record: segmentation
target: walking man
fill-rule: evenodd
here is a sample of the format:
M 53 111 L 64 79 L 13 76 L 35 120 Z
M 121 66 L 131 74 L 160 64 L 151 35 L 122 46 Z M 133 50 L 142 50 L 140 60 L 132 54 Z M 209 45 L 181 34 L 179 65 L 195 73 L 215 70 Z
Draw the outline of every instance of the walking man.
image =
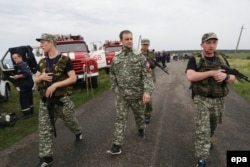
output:
M 154 69 L 156 67 L 155 62 L 151 59 L 155 59 L 155 55 L 154 51 L 150 50 L 149 51 L 150 41 L 149 39 L 142 39 L 141 42 L 141 50 L 142 54 L 146 57 L 147 60 L 150 64 L 151 73 L 154 83 L 156 80 Z M 145 106 L 145 123 L 148 124 L 149 124 L 151 120 L 151 115 L 153 110 L 152 101 L 152 97 L 150 101 L 151 102 L 146 103 Z
M 133 37 L 132 32 L 128 30 L 125 30 L 119 33 L 120 40 L 123 46 L 122 50 L 116 54 L 111 65 L 110 73 L 111 81 L 111 89 L 115 92 L 116 96 L 116 113 L 115 130 L 112 143 L 113 143 L 112 147 L 107 152 L 113 155 L 121 154 L 121 147 L 123 143 L 129 109 L 131 108 L 134 114 L 136 124 L 139 137 L 144 138 L 145 132 L 145 127 L 144 104 L 150 102 L 151 94 L 153 90 L 153 81 L 151 73 L 151 69 L 149 67 L 149 63 L 143 54 L 133 48 Z
M 220 64 L 224 65 L 229 66 L 228 62 L 224 56 L 216 51 L 218 39 L 215 33 L 207 33 L 202 36 L 201 44 L 200 44 L 203 49 L 202 53 L 201 53 L 194 57 L 191 57 L 187 65 L 186 71 L 186 75 L 187 79 L 191 82 L 192 86 L 193 97 L 195 112 L 195 123 L 196 127 L 195 134 L 195 155 L 198 161 L 197 163 L 197 167 L 206 167 L 206 161 L 209 156 L 209 152 L 212 147 L 211 137 L 213 136 L 218 123 L 222 123 L 222 116 L 224 112 L 225 108 L 225 98 L 229 91 L 226 84 L 232 84 L 235 80 L 235 76 L 226 74 L 224 70 L 220 68 Z
M 60 117 L 75 136 L 77 141 L 81 141 L 82 137 L 81 128 L 76 118 L 75 114 L 74 105 L 69 96 L 72 94 L 72 84 L 76 82 L 76 75 L 71 61 L 69 57 L 64 56 L 57 51 L 56 46 L 56 39 L 54 35 L 48 34 L 42 34 L 40 38 L 35 39 L 40 42 L 40 45 L 44 52 L 47 56 L 45 58 L 41 59 L 38 65 L 38 72 L 36 73 L 35 80 L 41 97 L 39 111 L 39 156 L 41 160 L 40 165 L 42 167 L 49 166 L 53 161 L 52 141 L 53 133 L 55 134 L 55 128 L 53 128 L 52 123 L 54 124 L 57 118 Z

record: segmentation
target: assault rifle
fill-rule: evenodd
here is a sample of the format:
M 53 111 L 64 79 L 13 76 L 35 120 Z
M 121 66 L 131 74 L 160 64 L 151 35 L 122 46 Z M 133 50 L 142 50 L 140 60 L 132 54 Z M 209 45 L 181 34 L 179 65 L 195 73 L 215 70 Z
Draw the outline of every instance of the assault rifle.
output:
M 146 58 L 154 62 L 154 64 L 158 67 L 163 71 L 169 75 L 168 71 L 157 62 L 157 61 L 150 57 L 148 57 Z
M 237 78 L 242 79 L 248 82 L 250 82 L 250 81 L 247 76 L 241 73 L 236 69 L 233 68 L 233 69 L 229 67 L 224 65 L 220 65 L 222 69 L 224 69 L 225 70 L 227 74 L 231 74 L 236 76 Z
M 43 102 L 45 102 L 47 106 L 49 116 L 50 122 L 51 123 L 55 138 L 56 137 L 57 137 L 55 122 L 55 105 L 57 105 L 62 106 L 63 104 L 63 102 L 59 100 L 59 98 L 53 96 L 48 98 L 44 97 L 42 98 Z
M 210 61 L 206 60 L 208 59 L 201 58 L 202 60 L 207 62 L 213 65 L 219 66 L 226 71 L 225 72 L 225 73 L 235 75 L 236 77 L 237 78 L 242 79 L 248 82 L 250 82 L 250 81 L 247 76 L 239 72 L 237 69 L 231 68 L 225 65 L 221 64 L 214 63 Z

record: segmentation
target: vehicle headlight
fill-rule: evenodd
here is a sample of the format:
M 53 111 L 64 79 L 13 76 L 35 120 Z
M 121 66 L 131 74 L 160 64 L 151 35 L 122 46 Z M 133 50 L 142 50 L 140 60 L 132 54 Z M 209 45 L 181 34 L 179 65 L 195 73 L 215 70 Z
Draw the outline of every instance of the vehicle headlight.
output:
M 94 70 L 95 66 L 94 68 L 94 65 L 90 65 L 89 68 L 91 71 Z

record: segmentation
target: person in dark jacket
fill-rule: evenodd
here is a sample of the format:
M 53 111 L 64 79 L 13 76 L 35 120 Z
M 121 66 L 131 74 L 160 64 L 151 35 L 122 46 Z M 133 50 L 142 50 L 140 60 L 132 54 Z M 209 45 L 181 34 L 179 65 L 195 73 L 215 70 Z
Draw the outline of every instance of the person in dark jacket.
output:
M 17 80 L 18 85 L 20 90 L 19 99 L 23 115 L 23 119 L 26 119 L 30 117 L 33 113 L 34 112 L 33 95 L 32 89 L 34 85 L 34 82 L 32 77 L 32 73 L 27 63 L 22 60 L 22 56 L 20 54 L 16 53 L 15 52 L 12 56 L 12 58 L 15 64 L 16 68 L 16 75 L 12 76 L 13 79 Z
M 164 49 L 161 54 L 162 67 L 165 68 L 166 67 L 166 63 L 167 53 Z

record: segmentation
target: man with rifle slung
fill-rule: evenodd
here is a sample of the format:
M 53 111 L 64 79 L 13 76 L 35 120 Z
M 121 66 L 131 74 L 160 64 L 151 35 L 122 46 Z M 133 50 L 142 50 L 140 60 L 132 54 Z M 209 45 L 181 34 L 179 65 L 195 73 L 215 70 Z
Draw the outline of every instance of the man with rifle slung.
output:
M 225 108 L 225 98 L 229 92 L 227 85 L 233 83 L 237 77 L 232 73 L 226 73 L 225 69 L 221 68 L 220 64 L 228 68 L 229 65 L 225 57 L 221 54 L 216 52 L 217 45 L 218 43 L 218 39 L 215 33 L 205 33 L 202 37 L 200 46 L 203 48 L 203 51 L 197 55 L 190 58 L 186 70 L 186 75 L 187 79 L 191 82 L 191 86 L 193 94 L 194 107 L 195 111 L 195 123 L 196 127 L 195 134 L 195 155 L 197 159 L 197 167 L 206 167 L 206 161 L 209 156 L 210 149 L 212 149 L 212 144 L 211 139 L 214 134 L 216 128 L 219 123 L 222 123 L 222 116 L 224 112 Z M 215 164 L 217 163 L 213 162 Z
M 153 50 L 149 50 L 150 42 L 150 40 L 148 39 L 142 39 L 141 42 L 141 50 L 142 54 L 146 57 L 149 64 L 148 65 L 151 70 L 152 73 L 151 73 L 154 83 L 156 80 L 154 69 L 156 66 L 155 59 L 154 61 L 155 55 Z M 152 97 L 150 102 L 145 104 L 145 123 L 148 124 L 150 123 L 151 119 L 151 117 L 153 109 L 152 102 Z
M 167 68 L 162 66 L 153 58 L 150 57 L 146 59 L 150 60 L 149 61 L 154 63 L 155 65 L 155 66 L 159 67 L 162 71 L 169 75 L 169 74 L 168 70 L 165 69 Z
M 59 53 L 56 48 L 56 39 L 54 35 L 48 34 L 42 34 L 41 37 L 36 39 L 36 40 L 40 42 L 40 45 L 44 52 L 46 56 L 45 58 L 41 59 L 38 65 L 38 72 L 36 73 L 35 80 L 41 97 L 39 111 L 39 156 L 41 161 L 39 165 L 42 167 L 49 166 L 53 161 L 52 141 L 53 135 L 53 130 L 56 137 L 55 124 L 55 120 L 59 117 L 63 120 L 65 124 L 72 132 L 75 136 L 77 141 L 82 141 L 82 135 L 81 128 L 76 118 L 74 109 L 74 105 L 70 97 L 72 93 L 72 84 L 76 82 L 76 77 L 71 60 L 67 57 Z

